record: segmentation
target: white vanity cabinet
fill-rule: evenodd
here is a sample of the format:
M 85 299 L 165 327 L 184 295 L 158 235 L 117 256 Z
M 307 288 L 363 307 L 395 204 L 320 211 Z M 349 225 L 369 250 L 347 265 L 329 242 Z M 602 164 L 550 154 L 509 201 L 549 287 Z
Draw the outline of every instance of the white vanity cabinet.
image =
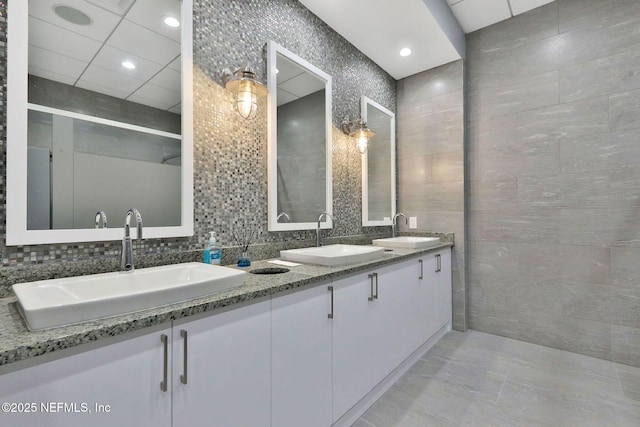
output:
M 369 273 L 359 274 L 334 281 L 333 366 L 333 414 L 335 422 L 369 392 L 410 354 L 416 349 L 415 331 L 418 320 L 416 274 L 415 259 L 374 270 Z
M 105 427 L 133 425 L 171 427 L 171 404 L 170 351 L 171 329 L 167 328 L 140 336 L 15 371 L 0 375 L 0 401 L 17 412 L 6 412 L 4 407 L 0 414 L 0 426 L 23 427 L 43 426 L 54 427 Z M 167 364 L 167 378 L 163 377 L 165 360 Z M 166 381 L 166 392 L 161 389 L 162 381 Z M 166 352 L 162 337 L 166 337 Z
M 332 288 L 330 282 L 315 287 L 272 298 L 271 347 L 271 372 L 272 410 L 271 427 L 326 427 L 332 424 L 332 318 Z
M 363 274 L 355 275 L 334 281 L 333 364 L 333 417 L 335 422 L 352 408 L 388 375 L 451 320 L 451 249 L 446 248 Z
M 16 403 L 16 413 L 0 412 L 0 426 L 29 427 L 40 425 L 51 427 L 150 426 L 158 427 L 227 426 L 270 426 L 270 300 L 222 312 L 210 313 L 205 317 L 174 322 L 174 327 L 140 336 L 136 334 L 122 341 L 48 362 L 0 375 L 0 402 Z M 24 414 L 26 404 L 33 413 Z
M 0 366 L 0 401 L 15 405 L 16 413 L 0 411 L 0 426 L 25 427 L 40 425 L 55 427 L 132 425 L 141 426 L 189 427 L 193 426 L 320 427 L 349 424 L 420 355 L 416 350 L 426 351 L 451 322 L 451 249 L 445 248 L 362 273 L 335 279 L 309 288 L 273 296 L 269 299 L 173 321 L 172 328 L 153 327 L 150 332 L 135 332 L 107 345 L 89 344 L 97 348 L 65 351 L 69 356 L 34 365 L 14 371 Z
M 174 322 L 173 334 L 173 427 L 212 426 L 228 427 L 241 426 L 270 426 L 270 301 L 264 301 L 238 308 L 231 308 L 225 312 L 213 314 L 196 320 L 186 319 Z

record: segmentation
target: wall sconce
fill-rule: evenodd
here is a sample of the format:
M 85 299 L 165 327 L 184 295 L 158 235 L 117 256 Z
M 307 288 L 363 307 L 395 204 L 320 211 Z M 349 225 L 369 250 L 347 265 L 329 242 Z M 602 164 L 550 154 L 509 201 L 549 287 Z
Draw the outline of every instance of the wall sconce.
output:
M 259 81 L 258 77 L 252 67 L 247 66 L 236 69 L 233 73 L 226 67 L 222 72 L 222 79 L 227 89 L 233 93 L 236 101 L 236 108 L 238 112 L 244 119 L 251 120 L 256 116 L 258 107 L 258 98 L 262 97 L 267 95 L 268 91 L 267 87 Z
M 348 117 L 345 117 L 341 127 L 343 132 L 351 137 L 358 139 L 356 142 L 358 150 L 361 154 L 365 154 L 368 147 L 368 140 L 377 134 L 368 128 L 367 125 L 362 118 L 350 121 Z

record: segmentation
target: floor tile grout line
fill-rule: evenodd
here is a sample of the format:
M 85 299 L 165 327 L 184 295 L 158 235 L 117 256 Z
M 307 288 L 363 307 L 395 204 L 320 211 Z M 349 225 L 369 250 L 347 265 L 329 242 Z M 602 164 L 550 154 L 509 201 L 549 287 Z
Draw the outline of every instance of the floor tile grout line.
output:
M 505 375 L 505 377 L 499 391 L 498 396 L 494 404 L 497 405 L 501 397 L 503 390 L 505 384 L 508 379 L 510 373 L 513 368 L 513 366 L 510 366 Z

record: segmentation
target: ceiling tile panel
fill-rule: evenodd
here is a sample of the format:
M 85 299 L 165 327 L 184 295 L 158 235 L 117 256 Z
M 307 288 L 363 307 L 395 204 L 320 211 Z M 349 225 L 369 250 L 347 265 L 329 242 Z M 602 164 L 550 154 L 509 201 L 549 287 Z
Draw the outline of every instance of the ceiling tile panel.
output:
M 180 44 L 176 42 L 130 21 L 124 20 L 113 33 L 107 44 L 111 46 L 162 65 L 163 66 L 172 61 L 180 54 Z
M 83 74 L 77 86 L 93 90 L 113 96 L 125 97 L 130 94 L 143 84 L 144 81 L 119 73 L 99 67 L 91 64 Z M 87 84 L 98 86 L 98 87 L 111 88 L 109 92 L 104 91 L 87 87 Z M 120 95 L 112 95 L 117 92 Z
M 137 0 L 126 16 L 126 19 L 180 43 L 180 27 L 172 28 L 165 25 L 163 21 L 165 17 L 170 16 L 174 17 L 180 20 L 180 2 L 177 0 Z
M 278 87 L 297 96 L 302 97 L 322 89 L 325 87 L 325 83 L 321 81 L 313 75 L 305 73 L 292 78 L 281 84 L 278 84 Z
M 39 71 L 35 74 L 42 77 L 51 79 L 52 78 L 44 75 L 47 71 L 53 75 L 64 76 L 67 83 L 71 78 L 71 83 L 75 82 L 82 72 L 87 67 L 88 63 L 71 58 L 34 46 L 29 46 L 28 57 L 28 61 L 29 67 Z
M 555 1 L 556 0 L 509 0 L 511 8 L 513 15 L 517 15 Z
M 277 63 L 277 83 L 280 84 L 297 76 L 306 72 L 306 70 L 288 59 L 278 54 Z
M 278 106 L 284 105 L 297 99 L 299 99 L 299 97 L 292 94 L 281 89 L 277 89 L 277 102 Z
M 464 0 L 451 6 L 451 9 L 465 33 L 469 33 L 501 21 L 510 18 L 511 14 L 507 0 Z
M 88 62 L 93 58 L 100 48 L 101 43 L 35 18 L 29 17 L 29 44 L 79 60 Z
M 181 56 L 178 56 L 176 59 L 171 62 L 167 67 L 176 71 L 181 72 Z
M 128 99 L 130 101 L 152 106 L 161 109 L 166 110 L 174 106 L 181 101 L 180 97 L 180 93 L 147 83 L 130 96 Z
M 137 0 L 84 0 L 90 3 L 117 14 L 120 16 L 123 16 L 131 6 L 132 3 Z
M 162 69 L 161 65 L 155 63 L 115 48 L 108 46 L 104 46 L 92 63 L 98 66 L 136 79 L 145 81 L 151 78 Z M 136 69 L 126 69 L 121 65 L 123 61 L 130 61 L 135 64 Z
M 45 70 L 41 69 L 31 66 L 29 66 L 28 70 L 28 74 L 33 75 L 47 79 L 62 83 L 69 85 L 74 85 L 76 78 L 71 77 L 52 72 L 49 70 Z
M 177 104 L 168 110 L 170 112 L 177 114 L 181 114 L 181 104 Z
M 130 94 L 118 88 L 112 87 L 107 87 L 103 85 L 81 80 L 76 84 L 77 87 L 108 95 L 122 99 Z
M 169 68 L 165 68 L 152 78 L 149 82 L 157 86 L 177 92 L 181 92 L 181 73 Z
M 61 18 L 54 12 L 53 7 L 61 3 L 48 0 L 29 0 L 29 15 L 90 38 L 102 42 L 109 36 L 120 20 L 120 17 L 103 9 L 88 3 L 83 0 L 64 0 L 64 5 L 72 7 L 84 13 L 90 17 L 92 21 L 90 25 L 80 25 L 71 23 Z

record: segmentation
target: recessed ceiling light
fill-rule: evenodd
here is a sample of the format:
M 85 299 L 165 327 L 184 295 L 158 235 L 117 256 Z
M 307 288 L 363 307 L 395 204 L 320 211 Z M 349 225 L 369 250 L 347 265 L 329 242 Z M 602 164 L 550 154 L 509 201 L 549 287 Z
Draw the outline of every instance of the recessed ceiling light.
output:
M 136 66 L 133 62 L 126 60 L 128 61 L 124 61 L 120 64 L 125 68 L 130 69 L 135 69 L 136 67 Z
M 180 21 L 176 18 L 172 16 L 166 16 L 163 21 L 165 25 L 166 25 L 169 27 L 175 28 L 180 26 Z
M 409 56 L 411 53 L 411 49 L 407 48 L 402 48 L 400 52 L 400 55 L 404 57 Z
M 68 6 L 64 5 L 54 5 L 53 8 L 54 13 L 62 19 L 73 24 L 79 25 L 86 26 L 92 23 L 91 19 L 88 15 L 81 11 L 73 7 Z

